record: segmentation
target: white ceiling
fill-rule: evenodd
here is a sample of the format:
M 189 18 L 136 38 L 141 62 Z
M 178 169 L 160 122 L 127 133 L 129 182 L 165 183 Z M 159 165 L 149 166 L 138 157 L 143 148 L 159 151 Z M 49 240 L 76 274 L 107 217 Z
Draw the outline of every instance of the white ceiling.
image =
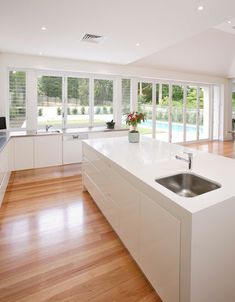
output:
M 163 69 L 179 70 L 188 72 L 192 72 L 222 76 L 226 76 L 231 73 L 233 73 L 230 69 L 235 56 L 235 35 L 215 29 L 210 29 L 165 49 L 134 63 L 134 65 L 142 66 L 157 67 Z
M 98 0 L 20 0 L 0 0 L 0 52 L 9 52 L 66 58 L 113 63 L 162 67 L 166 68 L 222 75 L 233 72 L 232 61 L 235 69 L 234 44 L 230 34 L 209 29 L 218 26 L 217 28 L 224 31 L 231 31 L 231 25 L 225 21 L 231 20 L 235 22 L 231 15 L 235 10 L 235 0 L 229 0 L 143 0 Z M 80 41 L 85 33 L 101 35 L 107 37 L 102 44 L 85 43 Z M 203 5 L 205 9 L 201 11 L 196 10 L 199 5 Z M 45 31 L 40 30 L 42 26 L 47 27 Z M 135 43 L 141 43 L 138 48 Z
M 235 12 L 235 0 L 229 0 L 149 0 L 98 0 L 58 0 L 0 0 L 0 52 L 14 52 L 28 54 L 37 54 L 41 53 L 46 56 L 80 59 L 84 60 L 127 64 L 146 58 L 146 64 L 155 65 L 163 63 L 157 58 L 149 56 L 158 51 L 163 59 L 164 54 L 163 49 L 168 48 L 167 53 L 170 46 L 215 26 L 231 18 L 231 12 Z M 80 41 L 81 37 L 86 33 L 102 35 L 108 38 L 101 44 L 86 44 Z M 199 12 L 196 7 L 203 4 L 205 9 Z M 41 30 L 42 25 L 46 27 L 46 31 Z M 218 72 L 224 72 L 220 66 Z M 144 60 L 137 63 L 144 64 Z M 186 65 L 183 69 L 191 67 Z M 140 46 L 135 46 L 138 41 Z
M 233 19 L 229 19 L 215 27 L 216 28 L 222 31 L 235 35 L 235 18 L 231 18 Z

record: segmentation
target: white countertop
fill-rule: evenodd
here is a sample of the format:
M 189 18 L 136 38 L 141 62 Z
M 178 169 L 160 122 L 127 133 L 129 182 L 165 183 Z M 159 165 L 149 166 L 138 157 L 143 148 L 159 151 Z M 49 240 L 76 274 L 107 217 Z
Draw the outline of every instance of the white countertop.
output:
M 152 139 L 141 135 L 140 143 L 129 143 L 127 137 L 115 138 L 93 139 L 83 141 L 113 162 L 162 194 L 175 203 L 189 212 L 194 213 L 216 204 L 222 202 L 235 196 L 235 185 L 234 181 L 235 173 L 235 160 L 221 156 L 216 155 L 199 151 L 175 144 L 171 144 Z M 222 187 L 213 191 L 191 198 L 182 197 L 172 192 L 156 182 L 154 179 L 176 174 L 180 172 L 188 172 L 187 163 L 174 158 L 176 154 L 184 156 L 183 153 L 185 151 L 193 153 L 193 163 L 192 172 L 215 182 L 219 183 Z

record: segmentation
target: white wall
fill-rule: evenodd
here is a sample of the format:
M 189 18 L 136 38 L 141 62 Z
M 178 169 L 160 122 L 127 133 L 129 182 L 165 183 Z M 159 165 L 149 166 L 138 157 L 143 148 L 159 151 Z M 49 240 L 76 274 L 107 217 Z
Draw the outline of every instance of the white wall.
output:
M 227 79 L 220 77 L 178 72 L 176 71 L 160 70 L 153 68 L 136 67 L 129 65 L 120 65 L 100 63 L 75 60 L 45 57 L 41 56 L 36 56 L 16 54 L 2 53 L 0 56 L 0 114 L 6 114 L 7 106 L 7 97 L 8 93 L 7 88 L 7 75 L 8 77 L 7 69 L 10 68 L 37 69 L 59 71 L 81 72 L 114 75 L 119 75 L 129 77 L 139 77 L 159 79 L 170 80 L 180 80 L 189 82 L 193 82 L 213 84 L 219 84 L 224 86 L 224 92 L 222 96 L 222 103 L 225 99 L 225 104 L 231 103 L 231 99 L 229 95 L 228 89 L 230 89 L 229 82 Z M 224 120 L 225 122 L 223 134 L 225 139 L 228 138 L 227 133 L 229 126 L 228 119 L 230 119 L 231 113 L 229 106 L 225 105 L 224 112 Z M 34 101 L 35 96 L 32 96 Z

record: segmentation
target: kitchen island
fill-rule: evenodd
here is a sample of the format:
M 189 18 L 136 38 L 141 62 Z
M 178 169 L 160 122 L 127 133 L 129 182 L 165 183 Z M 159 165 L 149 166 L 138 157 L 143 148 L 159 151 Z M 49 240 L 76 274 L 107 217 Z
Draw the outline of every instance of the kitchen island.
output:
M 114 138 L 96 139 L 83 141 L 83 183 L 97 204 L 135 260 L 164 302 L 219 302 L 223 301 L 230 302 L 235 301 L 235 240 L 234 236 L 235 224 L 235 189 L 233 175 L 235 168 L 235 161 L 224 157 L 191 150 L 185 147 L 162 142 L 142 136 L 139 144 L 130 144 L 124 136 L 123 138 Z M 221 185 L 219 189 L 191 198 L 179 196 L 156 182 L 155 179 L 183 172 L 188 172 L 186 163 L 175 159 L 175 155 L 182 155 L 186 151 L 193 151 L 193 167 L 192 172 Z

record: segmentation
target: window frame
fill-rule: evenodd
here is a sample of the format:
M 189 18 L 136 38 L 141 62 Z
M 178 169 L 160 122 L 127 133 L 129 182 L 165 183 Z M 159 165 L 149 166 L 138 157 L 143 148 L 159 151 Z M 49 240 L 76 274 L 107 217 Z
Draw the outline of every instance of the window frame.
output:
M 7 83 L 7 100 L 8 102 L 6 108 L 6 117 L 7 129 L 11 130 L 12 131 L 19 131 L 19 130 L 23 131 L 28 130 L 28 107 L 28 70 L 29 69 L 16 67 L 17 68 L 9 67 L 11 68 L 7 68 L 6 85 Z M 25 113 L 26 127 L 24 128 L 18 128 L 10 127 L 10 85 L 10 72 L 14 72 L 12 71 L 25 72 L 25 108 L 26 112 Z

